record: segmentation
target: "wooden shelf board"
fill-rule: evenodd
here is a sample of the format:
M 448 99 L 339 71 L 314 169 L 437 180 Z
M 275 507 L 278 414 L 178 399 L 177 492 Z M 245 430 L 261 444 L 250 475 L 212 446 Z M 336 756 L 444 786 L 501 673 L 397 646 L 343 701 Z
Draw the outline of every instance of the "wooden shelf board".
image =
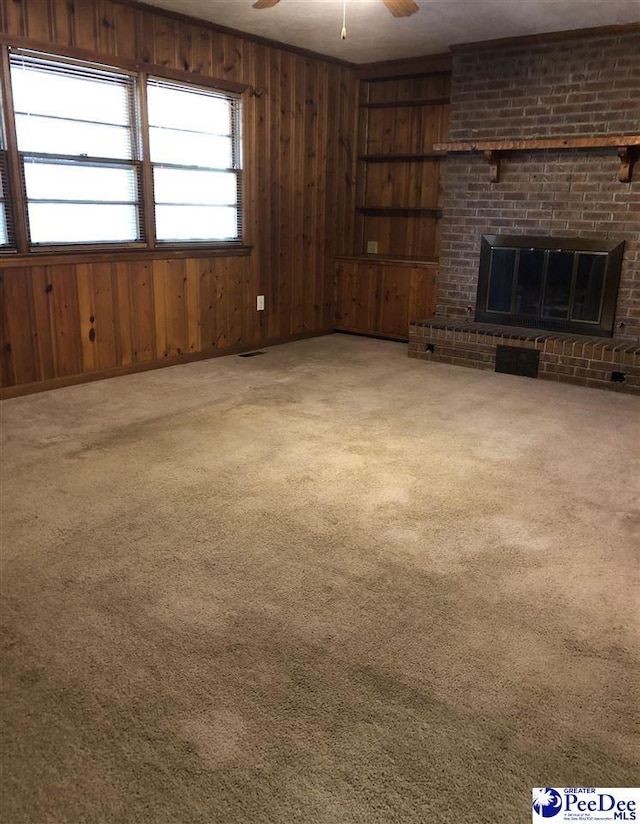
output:
M 446 157 L 446 152 L 429 152 L 427 153 L 405 154 L 363 154 L 358 156 L 358 160 L 366 162 L 389 162 L 393 163 L 416 162 L 427 160 L 439 160 Z
M 426 268 L 438 267 L 438 259 L 433 257 L 432 258 L 402 255 L 386 254 L 371 254 L 361 253 L 350 255 L 336 255 L 334 259 L 339 260 L 353 261 L 374 264 L 406 265 L 411 267 Z
M 640 150 L 640 135 L 600 135 L 598 136 L 491 140 L 451 141 L 434 144 L 434 150 L 453 153 L 483 152 L 489 164 L 491 182 L 497 182 L 499 178 L 500 154 L 515 151 L 564 150 L 610 148 L 617 148 L 620 161 L 619 181 L 626 183 L 631 182 L 634 163 Z
M 436 208 L 400 207 L 373 207 L 357 206 L 356 211 L 364 215 L 375 216 L 386 216 L 390 217 L 397 216 L 408 216 L 441 217 L 442 213 L 442 209 Z
M 510 151 L 571 149 L 581 149 L 628 146 L 640 146 L 640 135 L 606 135 L 602 136 L 515 139 L 491 140 L 454 141 L 434 144 L 434 150 L 451 153 L 461 152 Z
M 359 104 L 365 108 L 390 108 L 409 107 L 432 106 L 446 105 L 450 103 L 450 97 L 440 97 L 438 98 L 417 98 L 405 100 L 381 101 L 366 101 Z

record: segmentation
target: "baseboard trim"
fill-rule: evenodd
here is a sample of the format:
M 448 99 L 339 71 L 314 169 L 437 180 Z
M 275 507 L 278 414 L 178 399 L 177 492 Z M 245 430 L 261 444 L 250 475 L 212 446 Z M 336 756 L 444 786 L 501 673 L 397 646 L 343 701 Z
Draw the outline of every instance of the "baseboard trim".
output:
M 250 345 L 231 346 L 217 351 L 192 353 L 167 357 L 160 360 L 134 363 L 87 373 L 78 374 L 0 388 L 0 400 L 6 400 L 31 394 L 117 377 L 193 362 L 242 353 L 292 342 L 331 334 L 336 330 L 330 328 L 255 342 Z

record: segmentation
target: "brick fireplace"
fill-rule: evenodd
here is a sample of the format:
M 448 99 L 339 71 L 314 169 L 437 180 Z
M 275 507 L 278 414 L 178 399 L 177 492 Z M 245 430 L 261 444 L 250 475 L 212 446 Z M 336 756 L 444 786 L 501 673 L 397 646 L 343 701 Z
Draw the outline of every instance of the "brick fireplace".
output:
M 534 138 L 547 140 L 549 147 L 499 151 L 464 151 L 449 154 L 444 168 L 444 211 L 436 317 L 410 324 L 410 355 L 422 359 L 494 369 L 497 345 L 536 349 L 540 354 L 539 377 L 640 394 L 640 160 L 633 175 L 632 161 L 640 150 L 637 144 L 620 146 L 620 136 L 637 139 L 640 132 L 640 31 L 622 29 L 613 34 L 540 42 L 534 38 L 509 45 L 465 47 L 454 52 L 449 143 L 512 140 L 517 148 Z M 574 238 L 625 244 L 611 338 L 499 326 L 475 321 L 482 236 L 503 234 Z M 574 139 L 575 149 L 556 145 L 564 138 Z

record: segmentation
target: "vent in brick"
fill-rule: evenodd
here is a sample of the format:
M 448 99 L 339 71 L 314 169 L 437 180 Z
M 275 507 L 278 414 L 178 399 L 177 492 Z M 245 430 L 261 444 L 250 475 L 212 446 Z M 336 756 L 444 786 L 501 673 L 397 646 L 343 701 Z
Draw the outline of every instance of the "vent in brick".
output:
M 537 378 L 538 374 L 539 354 L 538 350 L 528 348 L 497 345 L 496 350 L 495 372 Z
M 627 379 L 625 373 L 618 371 L 613 371 L 611 374 L 611 381 L 614 382 L 623 382 Z

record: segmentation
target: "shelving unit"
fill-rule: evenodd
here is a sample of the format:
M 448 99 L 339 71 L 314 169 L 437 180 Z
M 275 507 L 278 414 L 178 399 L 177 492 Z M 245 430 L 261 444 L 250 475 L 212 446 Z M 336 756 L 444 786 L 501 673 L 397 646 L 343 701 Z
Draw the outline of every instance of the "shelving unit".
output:
M 338 255 L 335 260 L 336 328 L 341 331 L 407 341 L 410 321 L 434 315 L 438 272 L 439 222 L 442 213 L 440 171 L 447 154 L 434 148 L 434 144 L 444 139 L 448 126 L 451 63 L 449 55 L 367 68 L 360 75 L 361 85 L 357 157 L 356 228 L 352 254 Z M 369 253 L 369 241 L 376 245 L 378 253 Z
M 440 165 L 447 152 L 434 150 L 434 144 L 443 139 L 448 127 L 450 72 L 439 69 L 405 77 L 377 77 L 361 81 L 357 183 L 356 251 L 364 254 L 369 242 L 376 242 L 379 254 L 412 256 L 415 260 L 436 256 L 439 240 L 438 222 L 441 215 Z

